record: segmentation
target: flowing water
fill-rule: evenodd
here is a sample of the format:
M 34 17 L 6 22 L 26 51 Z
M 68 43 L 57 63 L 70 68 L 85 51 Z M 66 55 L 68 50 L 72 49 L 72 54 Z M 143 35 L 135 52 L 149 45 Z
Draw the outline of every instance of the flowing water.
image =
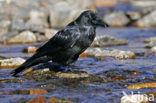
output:
M 22 101 L 27 101 L 37 96 L 35 95 L 31 95 L 19 92 L 19 90 L 32 89 L 36 88 L 40 88 L 48 91 L 48 93 L 38 95 L 43 96 L 47 98 L 54 96 L 61 99 L 69 99 L 75 103 L 119 103 L 120 99 L 123 95 L 123 91 L 130 95 L 133 90 L 134 94 L 139 92 L 141 94 L 151 92 L 156 92 L 156 88 L 147 88 L 134 90 L 126 89 L 128 85 L 141 83 L 156 82 L 156 57 L 154 54 L 150 53 L 150 49 L 144 48 L 144 39 L 152 36 L 156 36 L 156 29 L 139 29 L 132 27 L 127 28 L 111 28 L 105 29 L 101 28 L 97 28 L 97 35 L 106 35 L 104 34 L 115 36 L 115 37 L 128 39 L 129 41 L 128 45 L 116 46 L 107 47 L 103 47 L 103 49 L 113 49 L 130 50 L 136 53 L 137 55 L 135 59 L 117 60 L 111 57 L 107 57 L 103 60 L 99 58 L 87 57 L 79 58 L 77 62 L 73 64 L 73 69 L 83 71 L 89 73 L 87 74 L 92 74 L 93 77 L 89 80 L 83 79 L 66 79 L 66 80 L 54 77 L 45 80 L 34 80 L 27 79 L 23 77 L 13 77 L 9 74 L 12 69 L 0 69 L 0 80 L 8 80 L 7 82 L 0 82 L 0 103 L 22 103 Z M 21 57 L 26 59 L 32 55 L 30 54 L 22 53 L 21 50 L 26 47 L 31 45 L 14 45 L 10 46 L 0 46 L 0 56 L 3 56 L 7 58 L 14 57 Z M 18 82 L 10 81 L 12 79 L 17 79 Z M 18 79 L 25 81 L 23 82 L 19 82 Z M 147 52 L 149 55 L 144 56 Z M 139 73 L 135 76 L 134 73 Z M 37 44 L 31 44 L 34 45 L 39 45 Z M 42 79 L 42 76 L 38 76 L 41 78 Z M 9 93 L 13 90 L 14 92 Z

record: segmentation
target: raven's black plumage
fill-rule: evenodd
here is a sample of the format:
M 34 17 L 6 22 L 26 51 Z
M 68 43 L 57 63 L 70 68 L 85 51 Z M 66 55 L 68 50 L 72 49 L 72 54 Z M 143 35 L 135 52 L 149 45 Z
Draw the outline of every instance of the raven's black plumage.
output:
M 97 15 L 97 14 L 92 11 L 88 10 L 89 11 L 84 11 L 77 19 L 69 24 L 63 29 L 59 31 L 46 43 L 38 49 L 36 53 L 25 62 L 18 68 L 11 72 L 14 76 L 15 75 L 25 69 L 38 64 L 41 63 L 47 62 L 51 60 L 54 62 L 64 65 L 67 65 L 77 60 L 80 54 L 86 50 L 91 44 L 93 41 L 95 37 L 95 34 L 96 26 L 106 26 L 106 25 Z

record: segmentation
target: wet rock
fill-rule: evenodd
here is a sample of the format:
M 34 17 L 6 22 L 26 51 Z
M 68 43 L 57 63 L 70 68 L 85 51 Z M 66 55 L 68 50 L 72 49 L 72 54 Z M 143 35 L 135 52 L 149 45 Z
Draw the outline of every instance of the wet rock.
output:
M 55 75 L 61 78 L 73 78 L 71 79 L 76 78 L 84 78 L 89 77 L 89 74 L 85 73 L 75 74 L 77 73 L 59 73 Z
M 151 48 L 155 46 L 156 46 L 156 41 L 152 41 L 146 44 L 145 45 L 146 48 Z
M 72 73 L 66 73 L 56 72 L 56 73 L 52 71 L 51 72 L 48 68 L 46 69 L 37 70 L 33 71 L 31 69 L 31 72 L 28 72 L 28 73 L 24 75 L 24 77 L 30 80 L 34 79 L 32 80 L 35 81 L 33 80 L 38 81 L 39 80 L 40 81 L 44 80 L 52 78 L 50 79 L 52 79 L 56 77 L 62 78 L 65 79 L 75 79 L 86 78 L 90 76 L 89 74 L 85 73 L 78 73 L 80 72 Z
M 13 44 L 20 44 L 33 43 L 37 42 L 36 36 L 34 35 L 35 34 L 29 31 L 24 31 L 22 32 L 18 35 L 14 37 L 9 39 L 8 42 L 8 43 Z
M 96 7 L 112 7 L 116 5 L 117 3 L 117 1 L 113 0 L 94 0 L 94 3 Z
M 121 98 L 120 103 L 150 103 L 148 101 L 148 97 L 145 95 L 137 94 L 133 94 L 135 95 L 126 95 Z
M 55 35 L 58 31 L 54 29 L 46 29 L 45 32 L 45 37 L 47 37 L 49 39 Z
M 135 53 L 134 53 L 131 51 L 125 51 L 116 49 L 112 50 L 103 50 L 99 48 L 91 48 L 93 49 L 88 49 L 87 51 L 89 56 L 100 57 L 112 57 L 118 59 L 130 59 L 135 58 Z
M 27 103 L 47 103 L 47 101 L 45 97 L 43 96 L 38 96 L 28 101 Z
M 48 79 L 49 81 L 49 79 L 53 79 L 55 74 L 56 73 L 51 71 L 47 68 L 43 69 L 45 68 L 39 70 L 35 70 L 27 73 L 23 75 L 23 77 L 31 81 L 44 81 Z
M 156 15 L 156 10 L 153 11 L 147 15 L 145 16 L 141 19 L 137 21 L 137 26 L 139 27 L 143 27 L 152 28 L 156 27 L 156 17 L 155 19 Z
M 78 17 L 83 10 L 84 9 L 78 9 L 80 8 L 73 7 L 69 5 L 65 2 L 62 2 L 58 3 L 51 8 L 50 13 L 50 19 L 51 27 L 54 28 L 61 28 L 65 26 L 72 21 Z
M 24 80 L 16 78 L 11 78 L 13 79 L 2 79 L 1 78 L 0 83 L 23 83 L 24 81 Z
M 127 89 L 137 89 L 150 88 L 156 88 L 156 82 L 151 82 L 153 83 L 144 83 L 138 84 L 134 84 L 127 86 Z
M 29 46 L 31 47 L 24 48 L 22 51 L 26 53 L 35 53 L 36 52 L 38 48 L 33 46 Z
M 49 103 L 74 103 L 68 99 L 61 99 L 54 97 L 50 97 L 48 100 Z
M 8 59 L 0 60 L 0 67 L 3 68 L 16 68 L 25 62 L 25 60 L 21 58 L 12 58 Z
M 106 14 L 103 18 L 104 21 L 109 25 L 113 27 L 122 27 L 128 24 L 130 21 L 125 15 L 123 12 L 119 11 L 120 12 L 115 12 L 108 14 Z
M 10 28 L 11 21 L 9 20 L 1 20 L 0 23 L 0 35 L 2 35 L 8 32 L 9 26 Z
M 29 91 L 30 95 L 36 95 L 43 94 L 47 94 L 48 92 L 46 90 L 42 89 L 25 89 Z
M 123 45 L 128 44 L 128 40 L 124 39 L 122 39 L 116 38 L 112 36 L 103 35 L 101 36 L 97 36 L 94 40 L 92 44 L 93 47 L 97 47 L 110 46 Z
M 48 92 L 46 90 L 42 89 L 23 89 L 25 90 L 20 90 L 8 91 L 10 90 L 2 92 L 1 94 L 6 95 L 6 94 L 9 95 L 18 94 L 31 95 L 36 95 L 47 94 Z

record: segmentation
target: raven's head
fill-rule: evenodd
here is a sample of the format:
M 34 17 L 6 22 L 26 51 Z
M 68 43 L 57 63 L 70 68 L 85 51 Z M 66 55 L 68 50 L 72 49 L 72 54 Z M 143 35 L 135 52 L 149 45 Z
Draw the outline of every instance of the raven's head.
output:
M 76 21 L 78 21 L 76 22 L 82 25 L 87 25 L 90 26 L 88 25 L 97 26 L 107 27 L 108 25 L 103 21 L 102 21 L 100 17 L 98 17 L 97 13 L 94 12 L 90 10 L 89 10 L 82 12 L 80 16 L 78 17 Z

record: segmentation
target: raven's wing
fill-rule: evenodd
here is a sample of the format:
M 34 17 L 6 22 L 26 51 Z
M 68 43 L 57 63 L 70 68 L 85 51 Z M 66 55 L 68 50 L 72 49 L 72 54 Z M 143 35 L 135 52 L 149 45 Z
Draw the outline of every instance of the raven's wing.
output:
M 80 37 L 81 34 L 79 28 L 77 27 L 73 27 L 69 28 L 71 27 L 66 27 L 66 28 L 61 30 L 54 35 L 56 36 L 54 36 L 46 43 L 37 50 L 37 52 L 39 52 L 44 55 L 52 54 L 50 55 L 52 55 L 56 53 L 57 51 L 62 50 L 66 48 L 69 48 L 73 46 L 77 41 Z

